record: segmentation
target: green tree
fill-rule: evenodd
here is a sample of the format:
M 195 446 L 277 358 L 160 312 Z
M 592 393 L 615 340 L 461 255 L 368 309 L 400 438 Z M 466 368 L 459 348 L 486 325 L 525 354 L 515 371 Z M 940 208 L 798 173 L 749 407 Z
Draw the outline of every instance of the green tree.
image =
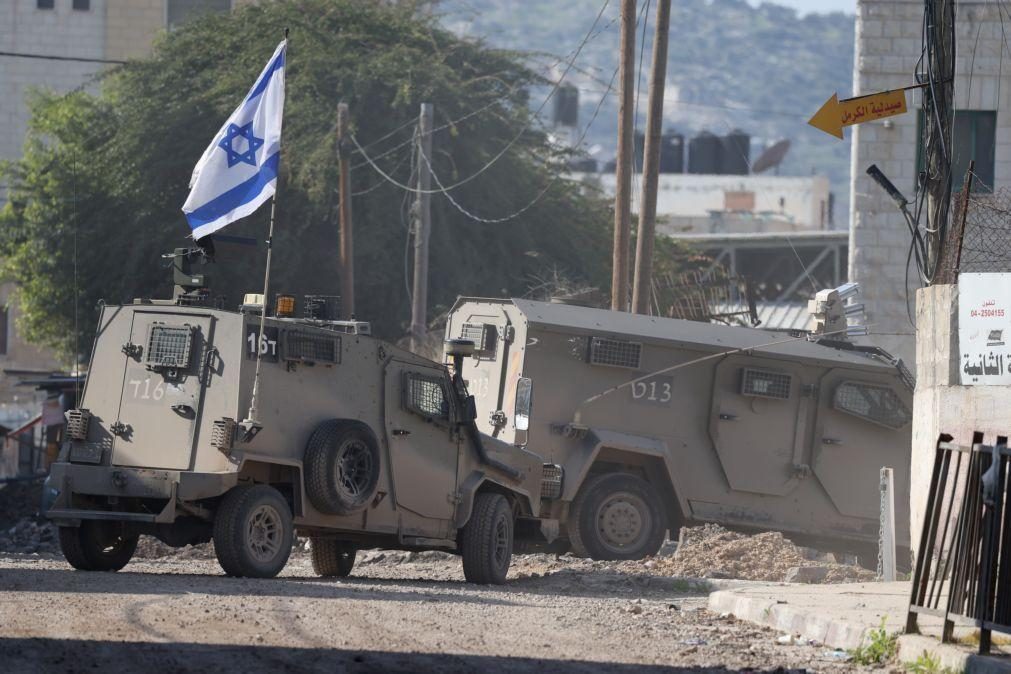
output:
M 451 193 L 461 206 L 482 217 L 495 218 L 515 211 L 535 199 L 554 178 L 562 160 L 533 121 L 525 100 L 528 87 L 544 83 L 518 53 L 494 50 L 441 29 L 436 19 L 406 3 L 392 5 L 341 0 L 290 0 L 243 7 L 230 14 L 205 17 L 159 38 L 152 55 L 106 72 L 100 94 L 36 95 L 24 159 L 8 168 L 9 201 L 0 217 L 0 246 L 4 273 L 19 284 L 25 334 L 33 341 L 73 353 L 75 297 L 80 307 L 80 343 L 86 346 L 95 327 L 97 301 L 117 303 L 144 296 L 168 296 L 171 281 L 159 255 L 185 243 L 189 231 L 181 212 L 191 170 L 211 138 L 249 87 L 287 27 L 291 32 L 272 288 L 276 291 L 337 294 L 337 165 L 334 138 L 337 102 L 350 103 L 353 133 L 386 171 L 405 183 L 411 178 L 413 122 L 421 102 L 433 102 L 436 114 L 433 165 L 444 185 L 456 182 L 480 170 L 515 139 L 507 152 L 478 177 Z M 608 283 L 610 235 L 607 204 L 583 195 L 570 182 L 558 179 L 524 215 L 500 224 L 479 223 L 462 215 L 444 195 L 434 195 L 429 309 L 434 317 L 460 294 L 490 295 L 521 294 L 532 276 L 550 267 L 602 288 Z M 379 335 L 399 337 L 410 316 L 405 277 L 409 194 L 385 181 L 356 153 L 352 158 L 357 317 L 373 321 Z M 261 287 L 264 251 L 218 244 L 218 264 L 207 269 L 215 294 L 223 294 L 229 307 Z M 224 233 L 265 237 L 268 209 L 264 208 Z

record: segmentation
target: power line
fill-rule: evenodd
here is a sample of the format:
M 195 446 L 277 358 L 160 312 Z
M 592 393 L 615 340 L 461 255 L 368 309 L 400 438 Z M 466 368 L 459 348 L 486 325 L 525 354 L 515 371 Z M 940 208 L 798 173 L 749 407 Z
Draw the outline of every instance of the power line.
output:
M 486 218 L 473 214 L 461 205 L 447 192 L 441 192 L 459 212 L 473 220 L 485 224 L 496 224 L 511 220 L 523 214 L 535 205 L 550 189 L 560 177 L 561 173 L 556 173 L 547 184 L 531 201 L 521 208 L 506 216 L 495 218 Z M 598 115 L 606 98 L 606 91 L 598 103 L 589 121 L 584 128 L 576 143 L 577 147 L 581 145 L 591 127 Z M 427 165 L 433 179 L 441 187 L 441 182 L 432 167 L 428 157 L 422 153 L 422 157 Z M 615 69 L 610 82 L 608 92 L 612 88 L 621 66 Z
M 380 170 L 372 158 L 368 156 L 356 139 L 352 136 L 355 145 L 368 164 L 385 178 L 403 189 L 408 189 L 417 194 L 423 193 L 432 194 L 450 191 L 470 182 L 480 176 L 506 154 L 511 148 L 526 132 L 533 120 L 537 119 L 541 112 L 560 87 L 565 78 L 571 70 L 575 61 L 587 43 L 611 0 L 605 0 L 588 32 L 583 38 L 573 54 L 560 78 L 555 83 L 551 91 L 534 113 L 530 115 L 529 120 L 511 140 L 490 160 L 474 173 L 467 177 L 449 186 L 443 186 L 438 190 L 429 190 L 413 189 L 396 181 Z
M 52 55 L 21 53 L 15 52 L 0 51 L 0 56 L 6 57 L 32 59 L 78 62 L 123 65 L 128 62 L 120 60 L 78 57 Z

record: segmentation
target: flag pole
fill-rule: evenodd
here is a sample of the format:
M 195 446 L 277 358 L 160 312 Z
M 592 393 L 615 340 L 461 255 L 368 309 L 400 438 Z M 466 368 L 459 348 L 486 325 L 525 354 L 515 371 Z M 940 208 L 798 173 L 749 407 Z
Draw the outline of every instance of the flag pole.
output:
M 262 360 L 264 350 L 262 346 L 265 339 L 265 319 L 269 304 L 269 285 L 271 265 L 272 241 L 274 228 L 277 193 L 275 187 L 275 192 L 272 196 L 269 227 L 266 243 L 267 252 L 262 305 L 259 327 L 259 337 L 256 346 L 256 363 L 251 400 L 246 422 L 251 426 L 258 426 L 257 411 L 257 404 L 259 391 Z
M 250 440 L 256 434 L 261 426 L 257 418 L 258 412 L 257 404 L 259 393 L 262 361 L 264 350 L 262 346 L 265 341 L 265 320 L 269 305 L 269 287 L 272 251 L 272 243 L 275 220 L 277 193 L 280 181 L 279 170 L 274 192 L 271 198 L 271 206 L 268 233 L 266 241 L 266 264 L 259 330 L 258 342 L 256 346 L 256 361 L 253 386 L 249 410 L 246 419 L 243 423 Z M 287 26 L 284 30 L 285 50 L 285 73 L 287 69 L 288 59 L 287 42 L 289 34 Z

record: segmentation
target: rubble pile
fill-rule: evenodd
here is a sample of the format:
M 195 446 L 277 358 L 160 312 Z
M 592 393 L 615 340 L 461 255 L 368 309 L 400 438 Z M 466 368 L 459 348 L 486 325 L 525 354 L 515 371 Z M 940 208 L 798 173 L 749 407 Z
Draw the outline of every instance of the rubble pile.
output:
M 679 544 L 673 556 L 655 558 L 652 570 L 667 575 L 691 577 L 787 582 L 827 583 L 860 582 L 875 580 L 875 573 L 854 564 L 840 564 L 832 553 L 823 553 L 795 545 L 779 532 L 766 532 L 754 535 L 746 535 L 728 530 L 718 525 L 708 524 L 702 526 L 682 529 Z
M 42 481 L 11 482 L 0 489 L 0 551 L 23 553 L 53 553 L 59 551 L 56 528 L 48 521 L 40 517 L 38 511 L 41 500 L 42 488 Z

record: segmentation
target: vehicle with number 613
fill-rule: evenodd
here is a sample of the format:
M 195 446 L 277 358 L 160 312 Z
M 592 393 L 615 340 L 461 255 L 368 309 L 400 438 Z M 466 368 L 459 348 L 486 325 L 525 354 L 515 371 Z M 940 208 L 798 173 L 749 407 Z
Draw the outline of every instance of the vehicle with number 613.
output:
M 908 525 L 912 379 L 901 363 L 879 349 L 854 345 L 846 340 L 846 299 L 856 286 L 821 292 L 810 310 L 832 315 L 829 334 L 793 334 L 640 315 L 554 302 L 460 298 L 449 315 L 446 335 L 473 340 L 477 346 L 463 373 L 476 398 L 479 427 L 492 436 L 532 447 L 561 469 L 559 498 L 543 502 L 542 514 L 560 521 L 563 533 L 552 548 L 598 559 L 630 559 L 656 553 L 668 531 L 674 536 L 681 524 L 713 522 L 740 529 L 781 531 L 794 538 L 854 553 L 876 552 L 879 527 L 879 472 L 882 467 L 894 468 L 898 546 L 908 548 Z

